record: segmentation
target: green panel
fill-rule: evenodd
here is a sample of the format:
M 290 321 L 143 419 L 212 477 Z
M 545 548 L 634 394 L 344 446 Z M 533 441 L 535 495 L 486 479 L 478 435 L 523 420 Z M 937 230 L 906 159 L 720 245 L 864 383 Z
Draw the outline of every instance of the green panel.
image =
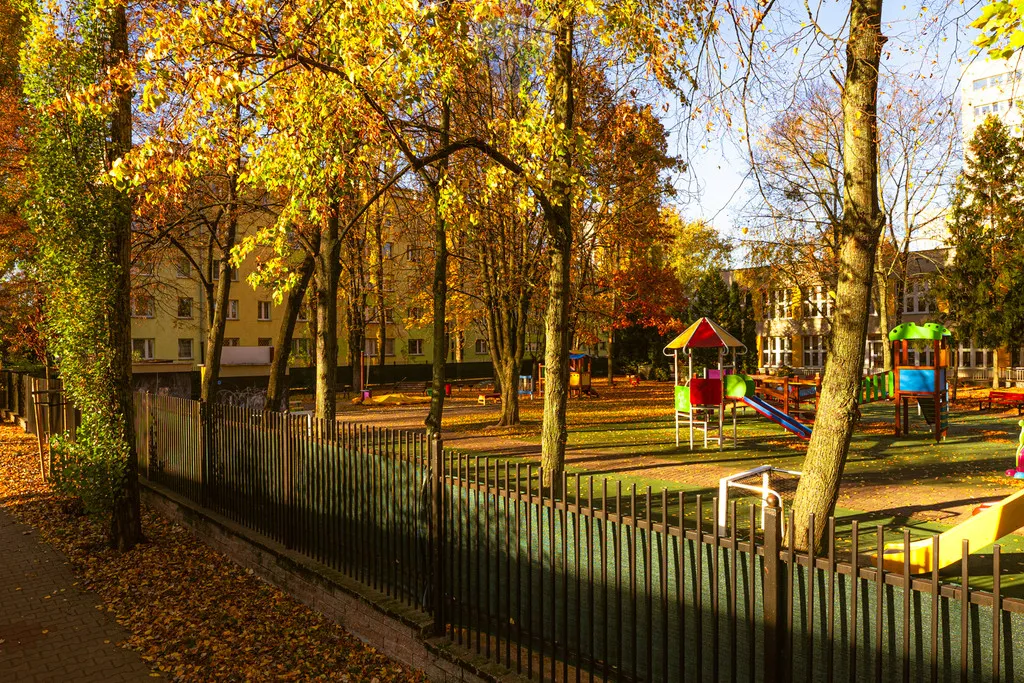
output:
M 678 385 L 675 388 L 675 408 L 676 412 L 690 412 L 691 408 L 690 399 L 689 397 L 690 393 L 689 387 Z

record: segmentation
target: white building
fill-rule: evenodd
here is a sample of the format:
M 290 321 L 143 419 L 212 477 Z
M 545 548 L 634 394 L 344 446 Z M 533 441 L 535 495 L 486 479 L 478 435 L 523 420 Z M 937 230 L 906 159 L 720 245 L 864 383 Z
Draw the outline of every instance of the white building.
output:
M 1024 61 L 1019 54 L 1009 60 L 990 60 L 979 57 L 965 67 L 961 81 L 962 123 L 962 137 L 965 149 L 976 127 L 990 114 L 997 115 L 1017 136 L 1022 134 L 1022 117 L 1019 103 L 1024 94 Z

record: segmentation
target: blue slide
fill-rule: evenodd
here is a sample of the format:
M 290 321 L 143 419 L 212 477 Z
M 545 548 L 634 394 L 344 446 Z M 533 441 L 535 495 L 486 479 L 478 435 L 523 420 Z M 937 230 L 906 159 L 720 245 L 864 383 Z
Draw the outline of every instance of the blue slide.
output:
M 809 439 L 811 435 L 811 428 L 799 422 L 790 416 L 758 397 L 753 396 L 743 396 L 741 400 L 758 412 L 764 417 L 776 423 L 795 434 L 802 439 Z

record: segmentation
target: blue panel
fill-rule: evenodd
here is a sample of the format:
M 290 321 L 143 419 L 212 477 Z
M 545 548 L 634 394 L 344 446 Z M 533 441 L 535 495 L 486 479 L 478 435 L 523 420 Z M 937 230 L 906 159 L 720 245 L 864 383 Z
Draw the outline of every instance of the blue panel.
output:
M 931 369 L 908 369 L 904 368 L 899 370 L 899 390 L 905 392 L 934 392 L 935 388 L 935 370 Z

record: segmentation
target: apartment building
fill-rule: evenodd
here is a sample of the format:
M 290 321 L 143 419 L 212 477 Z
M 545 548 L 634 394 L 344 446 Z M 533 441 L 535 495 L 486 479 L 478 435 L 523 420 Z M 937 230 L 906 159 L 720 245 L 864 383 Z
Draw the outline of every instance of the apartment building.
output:
M 962 138 L 965 142 L 972 136 L 975 128 L 989 115 L 996 115 L 1018 136 L 1022 134 L 1022 118 L 1019 104 L 1024 90 L 1024 60 L 1018 55 L 1008 60 L 992 60 L 979 56 L 964 67 L 961 80 Z
M 362 276 L 366 296 L 364 354 L 368 363 L 378 364 L 381 352 L 387 365 L 430 364 L 432 356 L 429 278 L 433 261 L 432 252 L 405 221 L 414 220 L 419 208 L 414 197 L 400 196 L 391 200 L 380 225 L 380 242 L 372 229 L 364 246 Z M 202 234 L 194 236 L 191 261 L 173 247 L 162 247 L 137 258 L 133 269 L 132 342 L 136 373 L 191 370 L 204 363 L 209 310 L 203 282 L 219 271 L 219 261 L 207 259 Z M 260 374 L 259 366 L 269 366 L 273 345 L 282 323 L 282 306 L 275 303 L 271 289 L 251 286 L 248 279 L 264 254 L 256 253 L 232 271 L 222 366 L 246 366 L 226 374 Z M 470 301 L 448 354 L 451 362 L 489 362 L 488 342 L 479 305 Z M 290 366 L 303 367 L 313 363 L 313 329 L 310 306 L 301 309 L 293 340 Z M 349 354 L 344 291 L 347 280 L 343 274 L 338 315 L 339 365 L 346 365 Z M 534 312 L 538 319 L 530 324 L 526 356 L 536 358 L 543 356 L 541 311 Z M 383 270 L 384 318 L 381 322 L 376 298 L 378 262 Z M 586 349 L 594 355 L 607 355 L 605 342 Z M 379 331 L 382 323 L 386 329 L 384 348 L 379 348 Z
M 773 373 L 783 368 L 792 369 L 800 374 L 812 374 L 823 371 L 827 357 L 826 340 L 830 328 L 833 311 L 833 301 L 827 288 L 811 280 L 801 283 L 772 281 L 765 268 L 750 268 L 724 272 L 724 278 L 730 283 L 735 279 L 742 286 L 758 290 L 759 295 L 755 299 L 755 312 L 757 327 L 757 352 L 759 371 Z M 908 281 L 901 301 L 890 301 L 890 320 L 898 305 L 902 322 L 920 323 L 938 320 L 939 311 L 930 290 L 931 276 L 947 262 L 948 249 L 933 249 L 911 253 L 908 265 Z M 990 378 L 994 361 L 998 360 L 999 368 L 1024 367 L 1024 350 L 994 349 L 981 347 L 970 340 L 958 340 L 958 359 L 961 377 L 981 380 Z M 864 372 L 879 371 L 883 366 L 883 346 L 886 342 L 888 330 L 881 329 L 876 304 L 872 302 L 865 351 Z M 912 361 L 922 364 L 931 363 L 931 349 L 910 351 Z

